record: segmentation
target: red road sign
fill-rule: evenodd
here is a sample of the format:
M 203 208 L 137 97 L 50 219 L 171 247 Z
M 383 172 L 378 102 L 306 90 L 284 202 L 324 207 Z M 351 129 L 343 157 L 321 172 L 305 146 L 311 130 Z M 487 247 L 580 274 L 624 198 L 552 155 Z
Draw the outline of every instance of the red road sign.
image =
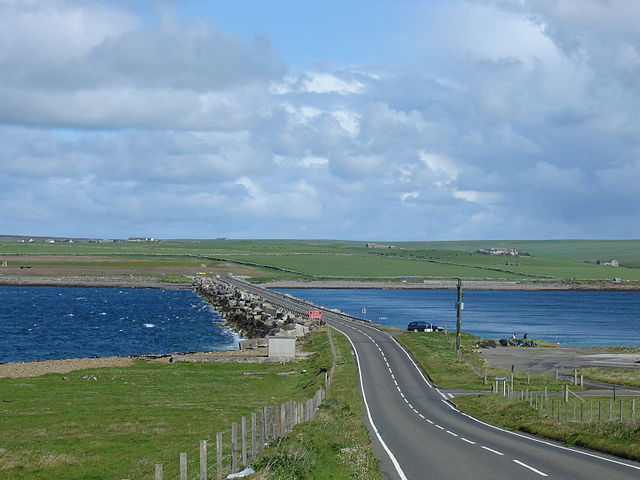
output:
M 309 318 L 312 319 L 322 319 L 322 311 L 310 311 L 309 314 Z

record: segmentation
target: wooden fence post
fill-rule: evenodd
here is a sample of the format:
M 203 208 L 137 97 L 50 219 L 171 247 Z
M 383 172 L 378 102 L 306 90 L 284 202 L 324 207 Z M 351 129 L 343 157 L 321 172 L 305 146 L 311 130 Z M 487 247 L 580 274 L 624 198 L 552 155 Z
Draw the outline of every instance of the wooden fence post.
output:
M 200 480 L 207 480 L 207 440 L 201 440 L 199 447 L 199 460 Z
M 242 467 L 246 467 L 247 463 L 247 449 L 246 434 L 247 432 L 246 417 L 243 416 L 241 419 L 241 441 L 242 463 Z
M 256 434 L 257 416 L 255 412 L 251 414 L 251 424 L 250 433 L 251 437 L 250 456 L 251 459 L 255 458 L 256 454 Z
M 179 476 L 180 480 L 187 480 L 188 477 L 187 472 L 187 454 L 185 453 L 180 453 L 179 460 Z
M 216 480 L 222 480 L 223 472 L 223 433 L 219 431 L 216 435 Z
M 231 472 L 233 473 L 237 472 L 237 436 L 238 424 L 235 422 L 232 423 L 231 438 Z
M 155 464 L 154 475 L 154 480 L 163 480 L 163 464 Z
M 267 408 L 263 407 L 261 412 L 260 433 L 259 431 L 260 443 L 259 450 L 261 453 L 264 449 L 267 438 L 266 420 L 267 418 Z

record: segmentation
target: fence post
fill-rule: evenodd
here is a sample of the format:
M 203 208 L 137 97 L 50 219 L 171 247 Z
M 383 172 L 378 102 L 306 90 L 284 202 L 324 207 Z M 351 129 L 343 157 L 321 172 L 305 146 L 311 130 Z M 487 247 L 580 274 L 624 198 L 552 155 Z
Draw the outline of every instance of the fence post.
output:
M 624 401 L 621 397 L 620 402 L 620 422 L 622 423 L 624 420 L 624 414 L 623 416 L 624 408 Z
M 279 423 L 278 438 L 279 438 L 283 437 L 286 433 L 286 415 L 285 404 L 279 404 Z
M 267 413 L 267 408 L 263 406 L 261 413 L 261 417 L 259 437 L 260 437 L 260 444 L 259 451 L 262 452 L 265 446 L 267 432 L 266 425 Z
M 187 480 L 188 475 L 187 474 L 187 454 L 185 453 L 180 453 L 179 460 L 179 476 L 180 480 Z
M 154 475 L 154 480 L 163 480 L 163 464 L 155 464 Z
M 231 438 L 231 472 L 234 473 L 237 471 L 237 430 L 238 424 L 235 422 L 232 423 Z
M 200 480 L 207 480 L 207 440 L 200 440 L 199 451 L 200 455 L 199 460 Z
M 247 451 L 246 432 L 247 428 L 246 427 L 246 417 L 243 416 L 241 419 L 241 445 L 242 451 L 242 467 L 246 467 L 247 463 Z
M 255 412 L 251 414 L 251 426 L 250 430 L 251 440 L 251 446 L 250 455 L 251 459 L 255 458 L 256 452 L 256 434 L 257 416 Z
M 636 399 L 634 398 L 632 399 L 631 412 L 631 416 L 632 422 L 636 423 Z
M 223 472 L 223 435 L 221 431 L 216 434 L 216 480 L 222 480 Z

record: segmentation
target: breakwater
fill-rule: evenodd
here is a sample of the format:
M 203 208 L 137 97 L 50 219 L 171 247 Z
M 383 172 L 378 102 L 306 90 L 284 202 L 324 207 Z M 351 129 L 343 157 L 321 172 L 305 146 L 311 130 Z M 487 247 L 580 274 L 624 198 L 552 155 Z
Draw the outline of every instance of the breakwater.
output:
M 194 289 L 201 295 L 220 313 L 227 323 L 243 336 L 251 339 L 264 338 L 269 336 L 294 337 L 299 337 L 324 324 L 322 320 L 311 319 L 303 312 L 267 301 L 259 292 L 253 293 L 246 288 L 241 288 L 221 279 L 212 277 L 202 277 L 195 280 Z

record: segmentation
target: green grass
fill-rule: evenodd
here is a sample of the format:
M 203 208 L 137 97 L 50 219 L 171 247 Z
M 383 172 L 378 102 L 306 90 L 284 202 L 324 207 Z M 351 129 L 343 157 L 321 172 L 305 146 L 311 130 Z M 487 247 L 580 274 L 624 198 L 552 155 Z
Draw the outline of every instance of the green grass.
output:
M 582 374 L 586 378 L 607 383 L 636 387 L 640 387 L 640 372 L 636 369 L 612 368 L 593 368 L 591 369 L 580 369 L 578 373 Z
M 470 395 L 456 398 L 455 402 L 460 409 L 473 415 L 491 424 L 512 430 L 530 433 L 559 441 L 569 445 L 576 445 L 635 460 L 640 460 L 640 423 L 625 423 L 617 421 L 608 421 L 581 423 L 573 420 L 573 402 L 569 410 L 571 414 L 569 420 L 552 418 L 546 411 L 540 411 L 525 402 L 515 399 L 510 399 L 497 395 Z M 595 402 L 602 400 L 605 405 L 609 403 L 609 398 L 589 398 Z M 587 416 L 583 409 L 583 415 Z
M 408 277 L 427 278 L 431 277 L 444 278 L 498 278 L 515 279 L 521 277 L 510 273 L 493 271 L 474 267 L 460 266 L 398 258 L 390 258 L 372 255 L 244 255 L 228 257 L 236 260 L 284 268 L 307 274 L 323 277 L 346 278 L 396 278 Z
M 133 367 L 93 369 L 62 374 L 50 374 L 32 378 L 0 379 L 0 478 L 39 480 L 50 479 L 96 479 L 133 478 L 150 471 L 154 463 L 165 463 L 167 474 L 176 473 L 178 453 L 196 448 L 199 440 L 210 438 L 217 432 L 228 429 L 230 424 L 266 405 L 271 405 L 291 399 L 309 398 L 321 384 L 331 359 L 324 332 L 315 332 L 305 350 L 316 350 L 320 352 L 303 362 L 284 364 L 209 364 L 187 363 L 162 364 L 139 361 Z M 276 375 L 276 372 L 296 370 L 294 375 Z M 260 375 L 243 375 L 247 371 L 268 372 Z M 98 381 L 86 380 L 84 376 L 97 376 Z
M 258 472 L 255 477 L 263 479 L 347 479 L 378 480 L 383 478 L 379 468 L 379 463 L 372 450 L 369 433 L 363 423 L 364 413 L 359 389 L 355 363 L 348 342 L 344 336 L 334 332 L 338 362 L 333 382 L 327 399 L 321 406 L 315 418 L 310 422 L 296 426 L 291 434 L 266 451 L 253 465 Z

